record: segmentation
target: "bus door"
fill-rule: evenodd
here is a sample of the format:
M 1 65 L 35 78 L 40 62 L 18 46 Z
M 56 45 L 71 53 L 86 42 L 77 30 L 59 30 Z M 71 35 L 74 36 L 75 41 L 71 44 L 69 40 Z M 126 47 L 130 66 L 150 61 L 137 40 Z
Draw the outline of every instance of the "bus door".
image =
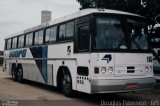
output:
M 89 23 L 84 23 L 82 24 L 78 24 L 77 27 L 77 89 L 78 91 L 82 91 L 88 93 L 90 93 L 90 87 L 89 78 L 90 62 L 90 38 Z

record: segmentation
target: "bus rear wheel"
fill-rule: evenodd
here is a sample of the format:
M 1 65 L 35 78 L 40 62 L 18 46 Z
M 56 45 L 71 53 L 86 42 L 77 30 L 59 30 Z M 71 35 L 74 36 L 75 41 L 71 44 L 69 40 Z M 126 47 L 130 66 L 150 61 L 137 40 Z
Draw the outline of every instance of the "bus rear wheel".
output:
M 67 71 L 63 70 L 63 73 L 61 83 L 62 90 L 63 94 L 69 97 L 73 97 L 72 83 L 71 74 Z
M 12 69 L 12 79 L 15 81 L 17 81 L 17 79 L 18 81 L 16 68 L 13 64 Z
M 21 66 L 18 67 L 17 76 L 18 82 L 23 82 L 23 70 Z

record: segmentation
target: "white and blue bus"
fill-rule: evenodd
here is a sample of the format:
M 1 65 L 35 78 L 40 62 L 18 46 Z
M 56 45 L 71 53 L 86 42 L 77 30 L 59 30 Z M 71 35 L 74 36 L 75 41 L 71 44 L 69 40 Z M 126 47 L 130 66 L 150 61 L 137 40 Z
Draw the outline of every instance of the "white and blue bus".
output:
M 66 96 L 71 96 L 73 93 L 73 91 L 78 91 L 91 94 L 96 93 L 108 93 L 129 92 L 133 92 L 145 90 L 152 90 L 155 85 L 155 80 L 153 76 L 153 57 L 151 52 L 148 48 L 147 35 L 148 35 L 147 20 L 146 18 L 139 15 L 134 14 L 115 10 L 103 9 L 86 9 L 78 12 L 61 18 L 53 21 L 44 23 L 38 26 L 28 29 L 16 34 L 10 36 L 5 39 L 4 62 L 3 67 L 4 71 L 10 74 L 15 81 L 21 82 L 25 79 L 49 85 L 61 88 L 63 92 Z

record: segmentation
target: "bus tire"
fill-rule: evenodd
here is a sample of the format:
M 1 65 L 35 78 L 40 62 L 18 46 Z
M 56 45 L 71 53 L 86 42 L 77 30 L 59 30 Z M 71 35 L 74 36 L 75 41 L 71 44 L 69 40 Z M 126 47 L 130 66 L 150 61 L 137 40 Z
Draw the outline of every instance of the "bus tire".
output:
M 16 67 L 15 65 L 12 65 L 12 78 L 15 82 L 16 81 L 18 80 L 17 76 L 17 72 Z
M 63 69 L 63 71 L 61 83 L 61 88 L 64 95 L 68 97 L 73 97 L 72 83 L 72 80 L 71 75 L 69 71 Z
M 17 73 L 17 78 L 18 82 L 22 83 L 23 81 L 23 70 L 21 66 L 18 66 Z

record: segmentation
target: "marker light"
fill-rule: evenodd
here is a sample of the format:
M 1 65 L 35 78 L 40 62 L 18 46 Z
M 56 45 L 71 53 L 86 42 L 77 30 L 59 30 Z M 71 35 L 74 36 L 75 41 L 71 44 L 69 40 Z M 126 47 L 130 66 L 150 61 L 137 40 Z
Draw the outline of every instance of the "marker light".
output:
M 97 74 L 99 74 L 99 68 L 97 67 L 94 68 L 94 73 Z
M 145 68 L 146 72 L 149 72 L 149 67 L 147 65 Z

